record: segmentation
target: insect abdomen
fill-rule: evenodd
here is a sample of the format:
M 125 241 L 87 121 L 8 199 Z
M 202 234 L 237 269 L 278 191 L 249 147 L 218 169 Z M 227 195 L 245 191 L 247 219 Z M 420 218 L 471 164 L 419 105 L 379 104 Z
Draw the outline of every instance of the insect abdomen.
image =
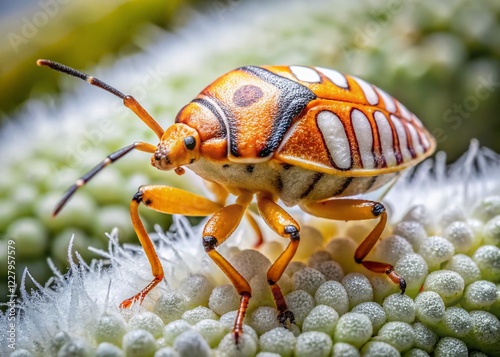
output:
M 288 206 L 293 206 L 302 202 L 322 200 L 334 197 L 347 197 L 371 191 L 388 182 L 396 174 L 387 174 L 376 176 L 355 177 L 327 174 L 306 169 L 302 167 L 277 162 L 273 160 L 261 163 L 251 164 L 236 163 L 228 161 L 218 163 L 207 160 L 201 159 L 190 167 L 193 171 L 206 180 L 216 182 L 228 188 L 243 189 L 253 192 L 270 192 L 280 199 Z
M 276 156 L 287 162 L 298 164 L 303 161 L 323 172 L 337 172 L 342 175 L 352 174 L 356 176 L 396 171 L 415 164 L 431 154 L 435 146 L 434 140 L 417 117 L 399 102 L 379 88 L 353 76 L 348 76 L 333 70 L 316 67 L 293 66 L 285 67 L 269 67 L 287 78 L 293 78 L 313 91 L 318 98 L 311 101 L 302 116 L 287 133 Z M 303 149 L 304 143 L 311 142 L 311 137 L 315 137 L 316 145 Z

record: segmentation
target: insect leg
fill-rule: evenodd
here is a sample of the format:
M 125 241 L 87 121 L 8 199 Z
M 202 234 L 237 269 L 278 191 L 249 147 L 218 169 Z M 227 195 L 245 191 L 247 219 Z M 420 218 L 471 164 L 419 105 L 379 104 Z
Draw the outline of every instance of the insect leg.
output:
M 253 247 L 256 248 L 260 247 L 263 244 L 264 240 L 262 232 L 256 220 L 250 212 L 251 211 L 247 210 L 245 215 L 252 228 L 255 232 L 257 236 L 257 240 Z
M 229 194 L 229 193 L 223 185 L 213 182 L 206 181 L 206 184 L 209 189 L 215 196 L 215 201 L 224 205 Z M 257 241 L 254 246 L 256 248 L 260 246 L 263 242 L 263 235 L 257 222 L 250 212 L 247 210 L 245 215 L 252 228 L 255 232 L 257 236 Z
M 143 289 L 137 294 L 125 300 L 120 304 L 120 308 L 128 308 L 136 301 L 141 303 L 147 294 L 163 279 L 164 275 L 163 269 L 152 242 L 148 235 L 140 218 L 138 211 L 138 206 L 142 203 L 149 208 L 167 214 L 178 214 L 196 216 L 207 216 L 217 211 L 222 206 L 203 197 L 181 189 L 167 186 L 151 185 L 147 186 L 141 186 L 136 194 L 134 195 L 130 205 L 130 211 L 132 223 L 135 231 L 149 261 L 154 279 Z
M 210 257 L 226 275 L 232 283 L 240 296 L 240 303 L 237 315 L 233 329 L 233 334 L 237 344 L 240 335 L 242 334 L 243 321 L 251 295 L 251 288 L 248 282 L 215 248 L 222 244 L 233 232 L 240 222 L 251 199 L 252 195 L 244 193 L 238 197 L 236 203 L 224 207 L 214 214 L 205 225 L 203 233 L 203 243 L 205 250 Z
M 356 250 L 354 259 L 357 263 L 361 264 L 370 271 L 377 273 L 385 273 L 394 283 L 398 284 L 403 294 L 406 286 L 404 279 L 398 274 L 394 270 L 393 266 L 387 263 L 364 260 L 375 245 L 380 237 L 386 225 L 387 219 L 387 214 L 385 208 L 381 203 L 373 201 L 358 199 L 335 199 L 325 201 L 308 203 L 301 206 L 304 211 L 319 217 L 337 220 L 358 220 L 375 219 L 379 217 L 381 218 L 374 228 L 362 242 Z
M 155 151 L 156 147 L 150 144 L 142 142 L 135 142 L 116 151 L 109 155 L 102 161 L 92 169 L 80 178 L 67 190 L 62 198 L 58 203 L 55 208 L 52 215 L 56 216 L 76 191 L 76 190 L 84 185 L 94 177 L 98 173 L 103 169 L 110 164 L 123 157 L 134 149 L 145 152 L 153 153 Z
M 284 298 L 277 282 L 281 277 L 284 271 L 295 254 L 300 241 L 300 236 L 299 232 L 300 228 L 297 222 L 269 196 L 264 194 L 258 194 L 257 199 L 258 208 L 261 215 L 265 222 L 279 235 L 286 238 L 291 238 L 287 247 L 268 270 L 267 275 L 268 282 L 271 287 L 277 308 L 280 313 L 278 317 L 281 323 L 285 324 L 288 319 L 292 324 L 294 321 L 294 316 L 288 309 Z

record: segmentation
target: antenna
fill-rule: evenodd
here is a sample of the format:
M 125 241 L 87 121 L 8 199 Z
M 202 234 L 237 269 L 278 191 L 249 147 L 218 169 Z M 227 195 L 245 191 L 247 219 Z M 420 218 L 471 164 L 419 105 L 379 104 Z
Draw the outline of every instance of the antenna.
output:
M 160 140 L 164 132 L 162 128 L 144 108 L 138 103 L 136 99 L 129 95 L 124 94 L 113 87 L 94 77 L 62 64 L 54 61 L 43 59 L 37 60 L 37 65 L 48 67 L 52 69 L 81 79 L 94 86 L 101 88 L 108 92 L 113 94 L 123 100 L 123 104 L 130 109 L 149 127 L 153 130 Z

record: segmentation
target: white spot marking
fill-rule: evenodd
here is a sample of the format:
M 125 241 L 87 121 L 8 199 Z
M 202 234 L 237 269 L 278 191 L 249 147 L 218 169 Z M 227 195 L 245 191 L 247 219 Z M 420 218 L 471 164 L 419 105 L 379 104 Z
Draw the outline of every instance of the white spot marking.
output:
M 311 68 L 303 66 L 290 66 L 290 69 L 294 75 L 298 80 L 307 82 L 318 83 L 321 81 L 321 78 L 317 71 Z
M 375 162 L 372 149 L 373 147 L 373 135 L 371 126 L 369 121 L 365 114 L 361 111 L 357 109 L 354 109 L 351 114 L 351 118 L 354 131 L 355 132 L 358 145 L 363 166 L 363 168 L 370 169 L 375 168 Z
M 343 123 L 341 121 L 338 116 L 331 112 L 324 110 L 317 115 L 317 123 L 332 158 L 336 166 L 341 169 L 347 169 L 351 167 L 351 151 L 350 147 Z
M 423 148 L 424 146 L 424 151 L 427 151 L 430 147 L 430 143 L 428 138 L 425 132 L 420 132 L 420 137 L 422 140 Z
M 386 161 L 387 167 L 393 167 L 397 165 L 397 162 L 394 150 L 394 143 L 392 129 L 385 115 L 379 111 L 375 111 L 374 116 L 378 129 L 381 145 L 381 150 L 382 154 Z
M 423 125 L 421 121 L 420 120 L 416 115 L 412 114 L 412 118 L 413 120 L 419 127 L 423 128 Z
M 424 150 L 420 142 L 419 136 L 414 126 L 410 124 L 411 125 L 407 125 L 412 141 L 412 146 L 414 150 L 417 155 L 421 155 L 424 151 Z
M 376 88 L 379 94 L 382 98 L 384 102 L 385 106 L 385 107 L 388 111 L 392 113 L 396 113 L 396 105 L 394 99 L 387 93 L 383 90 L 377 87 Z
M 379 100 L 376 92 L 371 84 L 360 78 L 354 76 L 350 76 L 354 79 L 355 79 L 360 86 L 364 93 L 365 97 L 369 104 L 374 105 L 378 104 Z
M 397 103 L 397 104 L 399 108 L 400 114 L 401 112 L 401 117 L 411 121 L 412 119 L 412 113 L 400 102 Z
M 321 72 L 337 86 L 341 88 L 347 89 L 348 87 L 348 83 L 346 77 L 341 73 L 335 70 L 326 68 L 319 67 L 315 67 L 315 69 Z
M 403 157 L 403 161 L 406 162 L 411 160 L 412 158 L 411 154 L 408 148 L 408 143 L 405 129 L 404 128 L 403 124 L 399 118 L 394 115 L 390 115 L 390 118 L 393 123 L 397 133 L 398 134 L 400 150 Z

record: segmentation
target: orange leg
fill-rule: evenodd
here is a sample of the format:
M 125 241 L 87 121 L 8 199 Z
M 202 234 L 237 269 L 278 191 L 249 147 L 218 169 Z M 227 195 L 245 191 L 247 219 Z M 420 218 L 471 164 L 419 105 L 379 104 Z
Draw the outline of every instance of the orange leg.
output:
M 214 194 L 215 198 L 215 202 L 216 202 L 224 206 L 229 195 L 229 193 L 226 189 L 225 187 L 218 183 L 210 181 L 204 181 L 208 189 Z
M 150 185 L 151 186 L 141 186 L 133 198 L 130 206 L 131 220 L 136 233 L 151 266 L 152 274 L 154 278 L 148 285 L 137 294 L 125 300 L 120 304 L 120 308 L 130 308 L 135 301 L 141 303 L 145 297 L 164 277 L 164 272 L 152 242 L 147 233 L 141 221 L 138 211 L 139 204 L 142 203 L 150 208 L 163 213 L 172 214 L 179 214 L 195 216 L 204 216 L 212 214 L 222 207 L 220 205 L 201 196 L 174 187 Z
M 229 192 L 221 185 L 215 182 L 206 181 L 206 185 L 215 196 L 215 201 L 223 205 L 224 205 L 227 199 Z M 257 236 L 257 242 L 255 243 L 254 248 L 258 248 L 263 242 L 263 235 L 257 222 L 248 210 L 245 215 L 250 224 L 252 228 L 255 232 Z
M 300 241 L 300 237 L 299 232 L 300 228 L 297 222 L 283 209 L 277 204 L 273 198 L 265 194 L 259 194 L 257 198 L 259 212 L 269 227 L 282 237 L 290 238 L 289 244 L 280 256 L 276 260 L 269 269 L 267 273 L 267 278 L 272 291 L 279 314 L 278 318 L 284 326 L 287 322 L 294 323 L 294 316 L 288 309 L 285 300 L 277 282 L 281 277 L 283 273 L 295 254 Z
M 300 207 L 306 212 L 319 217 L 337 220 L 360 220 L 380 218 L 379 222 L 363 241 L 356 250 L 354 259 L 357 263 L 361 264 L 370 271 L 377 273 L 385 273 L 394 283 L 399 284 L 402 293 L 404 293 L 406 286 L 404 279 L 394 271 L 393 266 L 386 263 L 364 260 L 377 242 L 385 227 L 387 219 L 387 214 L 385 208 L 381 203 L 372 201 L 357 199 L 336 199 L 325 201 L 308 203 Z
M 262 232 L 256 220 L 248 210 L 246 212 L 246 217 L 252 228 L 255 232 L 257 236 L 257 241 L 253 246 L 254 248 L 258 248 L 263 244 L 264 240 Z
M 243 322 L 251 294 L 251 288 L 248 282 L 215 248 L 223 243 L 234 231 L 239 224 L 244 213 L 253 196 L 248 193 L 242 193 L 238 198 L 236 203 L 224 207 L 214 214 L 205 225 L 203 233 L 203 244 L 206 252 L 226 275 L 232 283 L 240 296 L 240 304 L 233 329 L 233 334 L 237 343 L 242 332 Z

